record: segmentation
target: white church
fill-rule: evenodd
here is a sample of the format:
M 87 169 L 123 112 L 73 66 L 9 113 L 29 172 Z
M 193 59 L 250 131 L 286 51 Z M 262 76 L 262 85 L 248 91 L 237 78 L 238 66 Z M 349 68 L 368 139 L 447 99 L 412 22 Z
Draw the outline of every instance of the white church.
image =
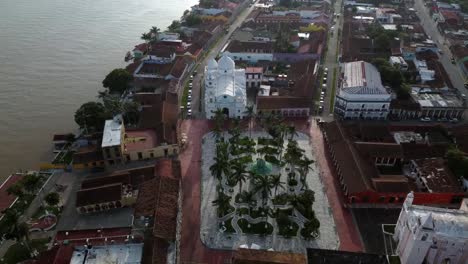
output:
M 408 195 L 403 205 L 395 230 L 394 238 L 398 243 L 396 251 L 400 258 L 401 264 L 420 264 L 424 263 L 431 264 L 466 264 L 468 260 L 468 199 L 464 199 L 459 209 L 450 209 L 413 205 L 414 195 L 411 191 Z
M 215 116 L 214 112 L 218 109 L 222 110 L 224 114 L 230 118 L 242 118 L 244 117 L 247 104 L 246 85 L 246 77 L 244 69 L 235 69 L 235 62 L 227 56 L 222 56 L 218 62 L 212 58 L 205 69 L 205 110 L 207 119 L 211 119 Z

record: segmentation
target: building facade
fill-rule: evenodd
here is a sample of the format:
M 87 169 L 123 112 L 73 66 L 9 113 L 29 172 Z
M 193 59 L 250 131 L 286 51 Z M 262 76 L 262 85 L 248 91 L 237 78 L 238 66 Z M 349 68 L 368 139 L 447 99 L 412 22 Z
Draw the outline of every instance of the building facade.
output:
M 342 78 L 340 88 L 336 95 L 335 106 L 335 114 L 342 119 L 357 119 L 380 120 L 385 120 L 389 112 L 389 108 L 391 100 L 391 94 L 383 87 L 379 73 L 376 67 L 369 63 L 362 61 L 343 63 Z
M 230 118 L 242 118 L 245 114 L 247 104 L 246 89 L 246 77 L 244 69 L 235 69 L 235 62 L 227 56 L 223 56 L 217 63 L 213 58 L 205 69 L 205 111 L 208 119 L 212 119 L 215 115 L 215 111 L 219 109 Z
M 119 164 L 123 163 L 122 154 L 123 145 L 124 141 L 125 129 L 123 122 L 122 116 L 118 115 L 113 118 L 113 119 L 105 121 L 103 136 L 101 146 L 104 159 L 106 166 L 112 165 Z
M 395 230 L 394 238 L 398 243 L 396 251 L 400 257 L 401 263 L 406 264 L 406 263 L 417 264 L 421 263 L 442 264 L 448 263 L 455 264 L 465 264 L 468 258 L 468 211 L 466 208 L 467 199 L 463 200 L 460 209 L 447 209 L 413 205 L 414 194 L 411 191 L 407 196 L 400 214 Z

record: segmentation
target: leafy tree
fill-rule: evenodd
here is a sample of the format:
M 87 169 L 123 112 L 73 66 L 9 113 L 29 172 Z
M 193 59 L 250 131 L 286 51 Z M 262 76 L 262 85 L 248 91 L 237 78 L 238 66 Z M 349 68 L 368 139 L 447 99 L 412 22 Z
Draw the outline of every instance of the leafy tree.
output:
M 398 88 L 396 92 L 397 92 L 397 97 L 400 99 L 408 99 L 410 97 L 411 89 L 411 88 L 408 84 L 404 83 Z
M 185 10 L 183 13 L 183 16 L 185 16 L 189 14 L 191 12 L 189 10 Z
M 2 212 L 4 216 L 3 219 L 4 223 L 8 228 L 4 234 L 3 234 L 6 239 L 13 239 L 19 242 L 23 242 L 30 254 L 31 250 L 29 244 L 29 228 L 27 224 L 23 222 L 20 222 L 21 213 L 15 209 L 9 208 Z
M 60 201 L 60 195 L 56 192 L 51 192 L 46 195 L 44 199 L 46 203 L 50 206 L 57 206 Z
M 448 163 L 449 168 L 451 169 L 454 174 L 460 177 L 463 177 L 468 180 L 468 159 L 465 155 L 465 153 L 460 150 L 456 148 L 452 148 L 448 150 L 446 155 Z
M 232 172 L 230 176 L 235 182 L 239 184 L 239 193 L 243 192 L 242 191 L 242 184 L 247 180 L 247 176 L 246 171 L 247 173 L 246 164 L 242 163 L 237 161 L 238 162 L 233 162 L 231 165 Z
M 190 27 L 198 25 L 202 23 L 202 21 L 201 17 L 195 14 L 191 13 L 185 19 L 185 21 L 186 25 Z
M 168 30 L 172 32 L 175 32 L 179 30 L 181 26 L 181 24 L 179 20 L 173 20 L 171 24 L 168 26 Z
M 130 82 L 133 80 L 133 76 L 125 69 L 114 69 L 106 76 L 102 83 L 104 88 L 108 88 L 109 92 L 112 93 L 122 94 L 129 86 Z
M 375 37 L 375 43 L 378 49 L 384 51 L 388 50 L 390 47 L 390 40 L 391 40 L 388 35 L 384 34 L 379 34 L 379 35 Z
M 110 116 L 114 116 L 118 114 L 122 114 L 126 124 L 130 124 L 137 125 L 140 115 L 140 109 L 141 105 L 138 102 L 125 100 L 121 100 L 120 97 L 108 94 L 104 96 L 103 95 L 102 99 L 104 103 L 105 112 Z
M 42 182 L 41 183 L 41 179 L 39 176 L 31 174 L 27 174 L 29 175 L 24 176 L 21 180 L 22 185 L 25 191 L 32 194 L 33 193 L 38 189 L 39 189 Z
M 399 69 L 390 64 L 386 59 L 382 58 L 377 58 L 372 61 L 372 64 L 374 64 L 380 72 L 383 83 L 386 84 L 390 85 L 394 90 L 398 90 L 404 82 L 404 78 Z
M 12 185 L 7 189 L 7 193 L 11 195 L 13 195 L 17 197 L 22 197 L 24 194 L 24 190 L 22 185 L 19 181 L 18 183 Z
M 75 113 L 74 117 L 75 121 L 80 127 L 80 128 L 85 129 L 86 133 L 90 131 L 101 131 L 103 130 L 105 119 L 112 117 L 106 112 L 103 104 L 98 102 L 87 102 L 80 107 Z

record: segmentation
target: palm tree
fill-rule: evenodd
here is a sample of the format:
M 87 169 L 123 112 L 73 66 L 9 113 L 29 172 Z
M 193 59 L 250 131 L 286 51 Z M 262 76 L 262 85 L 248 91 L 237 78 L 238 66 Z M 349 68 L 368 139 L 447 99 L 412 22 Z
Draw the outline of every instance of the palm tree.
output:
M 260 191 L 261 192 L 263 205 L 265 206 L 268 198 L 271 193 L 271 184 L 268 175 L 264 175 L 254 174 L 253 177 L 255 187 L 254 188 L 255 193 Z
M 218 217 L 220 217 L 224 216 L 227 211 L 229 210 L 230 206 L 231 197 L 227 195 L 226 195 L 222 192 L 218 192 L 218 198 L 212 202 L 213 205 L 218 207 Z
M 256 200 L 254 198 L 254 192 L 244 191 L 242 196 L 243 198 L 242 202 L 247 203 L 249 207 L 249 216 L 251 213 L 251 211 L 253 204 Z
M 157 41 L 159 37 L 160 29 L 158 27 L 154 26 L 150 29 L 149 33 L 151 37 L 151 42 L 155 42 Z
M 213 165 L 211 165 L 209 169 L 213 176 L 215 176 L 220 182 L 222 179 L 222 175 L 229 175 L 230 171 L 229 157 L 228 150 L 228 144 L 225 142 L 219 142 L 216 147 L 216 155 L 214 158 L 215 161 Z
M 274 193 L 275 197 L 277 194 L 277 190 L 278 188 L 285 189 L 284 184 L 286 183 L 281 181 L 281 174 L 277 174 L 275 175 L 271 175 L 270 180 L 271 187 L 275 189 Z
M 248 119 L 249 123 L 249 135 L 250 139 L 252 137 L 251 133 L 252 133 L 253 126 L 253 122 L 255 115 L 254 111 L 254 107 L 251 105 L 249 106 L 247 106 L 245 111 L 244 112 L 244 113 Z
M 149 33 L 142 33 L 141 38 L 143 40 L 148 43 L 149 42 L 152 40 L 151 34 Z
M 299 172 L 301 176 L 301 178 L 305 178 L 309 171 L 313 169 L 311 166 L 314 162 L 314 161 L 305 156 L 301 161 L 300 159 L 298 166 L 299 164 Z
M 40 187 L 41 183 L 41 178 L 38 176 L 33 174 L 29 174 L 25 176 L 24 176 L 21 180 L 23 186 L 26 191 L 31 194 L 33 193 Z
M 232 174 L 229 176 L 233 178 L 235 182 L 239 184 L 239 193 L 243 192 L 242 191 L 242 185 L 247 179 L 246 169 L 246 165 L 242 163 L 237 160 L 235 163 L 234 161 L 232 165 L 231 163 Z
M 297 130 L 296 132 L 296 127 L 294 125 L 290 125 L 289 127 L 288 125 L 288 130 L 287 134 L 288 133 L 290 137 L 289 140 L 293 140 L 294 137 L 298 135 Z
M 13 195 L 18 197 L 22 197 L 24 194 L 23 186 L 22 186 L 21 182 L 19 182 L 15 184 L 10 186 L 7 190 L 7 192 L 9 195 Z

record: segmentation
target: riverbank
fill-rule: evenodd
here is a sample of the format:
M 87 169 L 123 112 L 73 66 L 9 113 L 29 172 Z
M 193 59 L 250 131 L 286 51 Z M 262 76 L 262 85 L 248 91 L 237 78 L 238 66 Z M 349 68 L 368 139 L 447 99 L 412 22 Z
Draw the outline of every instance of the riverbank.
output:
M 193 0 L 155 1 L 136 0 L 131 2 L 120 0 L 115 1 L 105 0 L 99 2 L 66 0 L 60 2 L 47 0 L 39 2 L 5 0 L 0 3 L 0 58 L 3 63 L 0 69 L 0 86 L 3 90 L 0 94 L 0 109 L 2 116 L 0 123 L 1 143 L 3 151 L 0 155 L 0 181 L 2 182 L 11 174 L 21 169 L 37 169 L 40 162 L 49 161 L 52 157 L 51 139 L 53 134 L 71 131 L 77 127 L 73 120 L 74 112 L 82 103 L 95 99 L 98 91 L 102 89 L 102 80 L 113 68 L 124 67 L 123 55 L 138 42 L 142 32 L 153 26 L 165 28 L 175 19 L 179 18 L 184 11 L 199 1 Z M 56 23 L 64 20 L 68 23 Z

